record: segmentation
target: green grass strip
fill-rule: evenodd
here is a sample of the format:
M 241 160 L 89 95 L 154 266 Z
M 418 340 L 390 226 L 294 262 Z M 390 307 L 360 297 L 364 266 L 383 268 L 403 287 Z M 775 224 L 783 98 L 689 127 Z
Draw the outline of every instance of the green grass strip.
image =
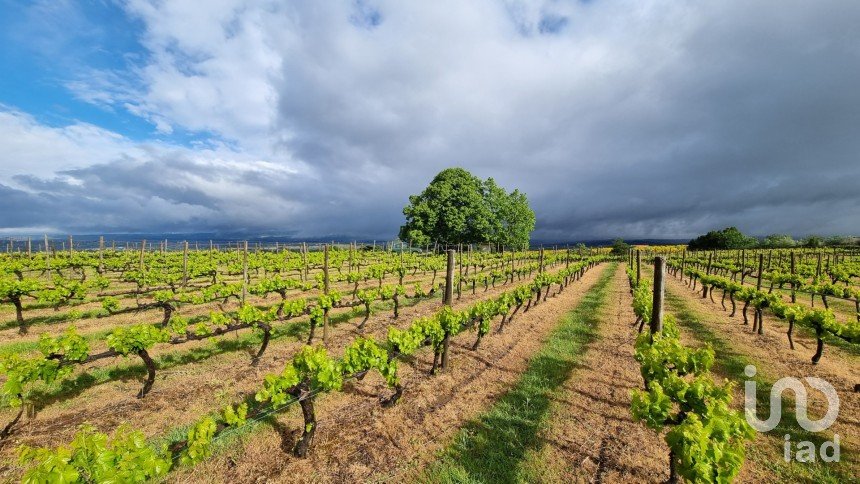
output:
M 525 480 L 520 468 L 528 452 L 541 446 L 539 433 L 546 424 L 552 400 L 584 354 L 587 345 L 598 336 L 599 311 L 606 301 L 611 280 L 618 264 L 612 263 L 605 269 L 597 283 L 591 288 L 575 309 L 567 313 L 536 355 L 530 361 L 528 367 L 514 388 L 509 391 L 488 411 L 477 419 L 466 424 L 459 432 L 450 446 L 419 480 L 423 482 L 519 482 Z

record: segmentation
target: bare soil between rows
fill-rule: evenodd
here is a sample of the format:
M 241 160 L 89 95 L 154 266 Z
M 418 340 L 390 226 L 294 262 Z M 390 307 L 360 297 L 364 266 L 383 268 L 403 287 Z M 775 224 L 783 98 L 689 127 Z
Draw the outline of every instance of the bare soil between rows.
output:
M 316 405 L 319 424 L 314 449 L 307 459 L 298 459 L 286 452 L 295 440 L 302 425 L 297 411 L 290 411 L 277 417 L 275 425 L 254 432 L 212 459 L 192 469 L 180 471 L 169 478 L 173 482 L 401 482 L 429 461 L 444 447 L 463 424 L 481 414 L 502 394 L 516 383 L 529 361 L 561 319 L 597 281 L 607 266 L 601 265 L 587 272 L 582 280 L 571 284 L 560 294 L 517 316 L 501 335 L 494 332 L 484 338 L 479 351 L 470 351 L 475 337 L 473 331 L 460 334 L 452 342 L 451 368 L 440 375 L 428 376 L 433 354 L 425 348 L 413 360 L 400 365 L 401 378 L 406 387 L 405 395 L 394 408 L 381 409 L 376 397 L 386 391 L 377 375 L 355 383 L 344 392 L 321 397 Z
M 250 355 L 244 350 L 207 354 L 216 344 L 211 340 L 178 346 L 162 345 L 152 352 L 154 357 L 167 351 L 199 352 L 205 356 L 200 360 L 158 371 L 152 392 L 143 399 L 134 398 L 142 383 L 141 377 L 121 378 L 81 389 L 41 410 L 35 419 L 25 420 L 13 437 L 0 446 L 0 480 L 18 475 L 19 470 L 14 461 L 16 448 L 21 444 L 36 446 L 54 446 L 70 441 L 79 425 L 88 422 L 104 432 L 111 432 L 120 424 L 128 422 L 148 436 L 162 435 L 173 428 L 194 423 L 202 416 L 236 401 L 239 395 L 258 390 L 265 374 L 278 373 L 304 343 L 305 334 L 299 338 L 287 337 L 272 341 L 256 368 L 250 365 Z M 433 314 L 440 308 L 440 299 L 429 299 L 408 307 L 401 307 L 400 317 L 395 320 L 391 311 L 380 311 L 370 317 L 361 333 L 355 328 L 362 318 L 354 319 L 331 327 L 328 347 L 332 353 L 339 354 L 347 344 L 360 335 L 384 339 L 389 326 L 405 327 L 416 318 Z M 474 295 L 464 287 L 461 298 L 454 300 L 454 308 L 463 308 L 476 301 L 496 296 L 532 279 L 526 277 L 511 284 L 491 286 L 486 292 L 479 286 Z M 120 359 L 109 359 L 86 367 L 85 371 L 103 367 L 113 367 L 125 363 Z M 376 392 L 382 379 L 367 377 L 364 392 Z M 12 409 L 7 409 L 0 413 L 3 425 L 13 417 Z M 318 328 L 315 344 L 321 343 L 322 328 Z M 238 337 L 233 333 L 217 339 L 229 340 Z M 135 356 L 127 361 L 136 365 L 141 361 Z M 369 399 L 370 404 L 375 404 L 375 399 Z M 470 332 L 465 339 L 474 337 Z M 493 338 L 485 338 L 485 344 Z M 547 270 L 556 271 L 558 266 Z M 565 293 L 575 290 L 570 287 Z M 410 365 L 401 365 L 405 370 Z

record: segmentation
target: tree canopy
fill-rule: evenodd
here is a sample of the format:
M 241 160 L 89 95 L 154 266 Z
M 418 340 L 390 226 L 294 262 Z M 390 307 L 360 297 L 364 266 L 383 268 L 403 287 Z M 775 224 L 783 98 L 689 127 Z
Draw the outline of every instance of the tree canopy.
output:
M 632 246 L 628 245 L 622 238 L 618 238 L 613 241 L 611 248 L 611 255 L 626 255 Z
M 520 249 L 528 247 L 530 233 L 534 230 L 535 216 L 529 205 L 525 194 L 516 189 L 508 193 L 491 178 L 482 180 L 461 168 L 448 168 L 437 174 L 422 194 L 409 196 L 409 203 L 403 210 L 407 222 L 400 228 L 399 238 L 416 245 L 426 245 L 433 242 L 447 244 L 490 243 Z
M 758 242 L 756 238 L 747 236 L 742 233 L 735 227 L 728 227 L 718 231 L 711 231 L 690 241 L 688 245 L 689 249 L 738 249 L 755 247 Z

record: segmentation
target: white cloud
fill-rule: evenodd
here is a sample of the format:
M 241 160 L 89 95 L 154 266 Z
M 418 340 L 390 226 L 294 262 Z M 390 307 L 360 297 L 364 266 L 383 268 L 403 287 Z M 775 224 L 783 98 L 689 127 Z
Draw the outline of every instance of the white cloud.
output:
M 152 198 L 165 189 L 205 194 L 196 202 L 173 211 L 200 225 L 285 228 L 305 233 L 394 234 L 407 194 L 418 192 L 438 169 L 456 164 L 524 190 L 533 198 L 543 236 L 686 235 L 729 222 L 751 231 L 851 231 L 860 220 L 850 214 L 836 224 L 814 218 L 798 221 L 783 213 L 799 201 L 837 207 L 860 198 L 844 181 L 858 174 L 856 160 L 860 70 L 860 4 L 831 1 L 782 3 L 633 1 L 567 2 L 541 1 L 408 2 L 388 0 L 352 2 L 217 1 L 209 2 L 128 0 L 126 10 L 144 24 L 145 59 L 126 72 L 98 72 L 68 84 L 81 100 L 125 110 L 152 122 L 160 134 L 178 129 L 210 133 L 229 144 L 200 149 L 132 142 L 114 133 L 83 125 L 48 129 L 20 113 L 2 112 L 0 122 L 13 127 L 12 156 L 2 158 L 5 174 L 34 174 L 45 179 L 66 168 L 151 162 L 170 173 L 173 182 L 146 185 Z
M 0 145 L 2 149 L 0 156 L 0 178 L 7 181 L 14 175 L 25 174 L 42 177 L 50 177 L 59 171 L 75 167 L 108 162 L 116 159 L 126 152 L 134 152 L 138 149 L 120 135 L 87 123 L 77 123 L 59 128 L 53 128 L 40 123 L 33 116 L 0 105 Z

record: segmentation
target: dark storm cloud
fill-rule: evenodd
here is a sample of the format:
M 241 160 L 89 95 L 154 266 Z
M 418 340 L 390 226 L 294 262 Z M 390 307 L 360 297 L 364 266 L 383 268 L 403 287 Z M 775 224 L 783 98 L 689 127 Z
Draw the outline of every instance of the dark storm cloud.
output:
M 49 226 L 72 230 L 241 230 L 295 233 L 300 236 L 336 234 L 381 238 L 395 236 L 408 195 L 419 192 L 439 169 L 458 165 L 527 193 L 538 216 L 537 238 L 683 237 L 732 224 L 752 233 L 857 233 L 860 226 L 860 159 L 860 2 L 594 2 L 571 4 L 552 2 L 436 2 L 430 3 L 370 2 L 321 8 L 301 5 L 234 8 L 198 20 L 194 30 L 172 22 L 169 6 L 131 5 L 149 26 L 149 45 L 155 54 L 142 82 L 150 89 L 129 103 L 174 125 L 217 133 L 233 145 L 203 150 L 165 146 L 119 147 L 112 159 L 72 169 L 55 170 L 56 177 L 20 173 L 4 193 L 30 213 L 3 214 L 0 227 Z M 177 68 L 165 47 L 197 53 L 199 66 Z M 159 87 L 170 85 L 171 97 L 160 95 Z

